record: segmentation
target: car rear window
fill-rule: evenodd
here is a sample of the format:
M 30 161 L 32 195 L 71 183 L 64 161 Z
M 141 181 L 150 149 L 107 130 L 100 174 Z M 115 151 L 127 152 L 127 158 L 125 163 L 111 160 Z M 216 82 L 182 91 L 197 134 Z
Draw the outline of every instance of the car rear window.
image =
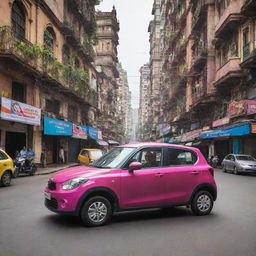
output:
M 178 166 L 189 165 L 193 165 L 195 164 L 197 160 L 197 156 L 194 152 L 190 150 L 173 148 L 169 148 L 166 150 L 164 162 L 164 166 Z

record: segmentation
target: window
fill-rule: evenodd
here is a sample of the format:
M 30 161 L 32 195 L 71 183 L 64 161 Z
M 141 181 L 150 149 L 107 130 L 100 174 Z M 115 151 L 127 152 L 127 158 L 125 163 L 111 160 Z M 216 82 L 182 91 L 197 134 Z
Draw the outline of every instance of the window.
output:
M 69 121 L 73 121 L 76 122 L 77 120 L 77 113 L 78 115 L 77 110 L 77 108 L 75 106 L 69 105 L 68 108 L 68 117 Z
M 47 27 L 44 32 L 44 47 L 49 50 L 54 54 L 54 50 L 55 38 L 56 40 L 55 34 L 52 28 L 51 27 Z
M 138 162 L 142 163 L 142 168 L 149 168 L 158 167 L 162 166 L 162 148 L 146 148 L 136 153 L 129 161 L 126 165 L 127 169 L 131 162 Z
M 21 40 L 25 38 L 25 14 L 23 10 L 22 6 L 19 1 L 14 1 L 12 8 L 11 17 L 12 27 L 13 33 L 14 31 L 15 36 Z
M 68 46 L 64 45 L 62 48 L 62 62 L 65 64 L 69 64 L 70 60 L 70 50 Z
M 17 101 L 25 103 L 26 102 L 25 95 L 25 89 L 23 84 L 15 82 L 13 82 L 12 85 L 12 99 Z
M 58 115 L 60 110 L 60 105 L 59 101 L 55 100 L 46 99 L 46 103 L 45 110 L 48 112 L 54 113 L 54 114 Z
M 0 152 L 0 160 L 4 160 L 8 159 L 8 158 L 5 153 L 4 154 L 1 150 Z
M 195 153 L 192 151 L 181 149 L 172 148 L 168 148 L 166 152 L 165 157 L 164 165 L 167 166 L 176 166 L 189 165 L 193 165 L 197 161 L 197 157 Z

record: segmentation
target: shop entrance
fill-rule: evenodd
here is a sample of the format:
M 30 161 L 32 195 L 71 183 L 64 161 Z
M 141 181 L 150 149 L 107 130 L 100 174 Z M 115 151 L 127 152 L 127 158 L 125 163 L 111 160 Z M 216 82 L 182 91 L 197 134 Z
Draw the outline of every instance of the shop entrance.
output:
M 215 151 L 216 155 L 218 155 L 221 162 L 223 160 L 225 156 L 231 153 L 232 153 L 232 149 L 231 151 L 229 140 L 219 140 L 221 141 L 216 141 L 214 145 L 215 145 Z
M 13 158 L 15 157 L 16 152 L 21 150 L 25 145 L 26 147 L 26 135 L 25 133 L 13 132 L 6 132 L 6 137 L 5 148 L 7 153 Z
M 45 154 L 46 160 L 46 164 L 48 164 L 57 163 L 58 157 L 58 149 L 57 142 L 58 144 L 57 137 L 58 136 L 44 136 L 43 141 L 43 150 Z

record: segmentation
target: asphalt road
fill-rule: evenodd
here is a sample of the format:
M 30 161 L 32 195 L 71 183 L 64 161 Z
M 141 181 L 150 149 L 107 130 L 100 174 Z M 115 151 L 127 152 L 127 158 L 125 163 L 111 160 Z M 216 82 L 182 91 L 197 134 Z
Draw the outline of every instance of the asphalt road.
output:
M 63 217 L 50 212 L 44 207 L 43 190 L 49 176 L 21 177 L 13 181 L 12 187 L 0 188 L 0 256 L 7 256 L 81 256 L 124 256 L 128 255 L 133 256 L 197 256 L 201 255 L 214 256 L 256 256 L 256 176 L 227 174 L 217 170 L 215 175 L 218 186 L 218 197 L 211 215 L 202 217 L 196 217 L 191 214 L 190 210 L 182 207 L 166 211 L 155 209 L 157 210 L 124 213 L 114 216 L 111 224 L 103 227 L 95 228 L 85 228 L 78 219 L 70 217 Z

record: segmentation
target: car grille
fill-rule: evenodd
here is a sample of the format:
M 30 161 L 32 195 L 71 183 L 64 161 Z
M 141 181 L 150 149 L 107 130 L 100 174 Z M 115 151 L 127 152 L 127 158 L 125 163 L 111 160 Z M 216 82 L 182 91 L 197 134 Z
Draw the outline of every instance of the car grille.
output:
M 56 183 L 54 181 L 50 180 L 48 182 L 48 186 L 49 190 L 56 190 Z
M 249 165 L 250 167 L 255 168 L 256 168 L 256 165 Z
M 45 205 L 50 208 L 57 209 L 58 209 L 58 203 L 56 199 L 54 198 L 50 199 L 52 200 L 45 199 Z

